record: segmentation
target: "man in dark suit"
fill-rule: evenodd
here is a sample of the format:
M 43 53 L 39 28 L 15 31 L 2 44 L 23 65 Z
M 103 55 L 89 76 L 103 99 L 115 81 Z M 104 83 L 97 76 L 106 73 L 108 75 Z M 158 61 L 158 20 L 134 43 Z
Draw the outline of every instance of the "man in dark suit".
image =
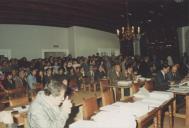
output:
M 111 83 L 116 84 L 117 82 L 117 81 L 125 79 L 124 78 L 124 77 L 121 70 L 121 66 L 119 64 L 115 64 L 113 69 L 111 73 L 110 72 L 110 77 Z
M 168 80 L 174 83 L 176 83 L 180 82 L 181 78 L 181 77 L 178 71 L 178 65 L 176 64 L 177 65 L 173 65 L 170 72 L 167 74 L 168 78 Z
M 167 86 L 171 83 L 168 82 L 167 73 L 168 73 L 170 68 L 168 64 L 163 64 L 160 71 L 158 72 L 155 78 L 155 90 L 158 90 L 163 91 L 169 89 L 169 86 Z

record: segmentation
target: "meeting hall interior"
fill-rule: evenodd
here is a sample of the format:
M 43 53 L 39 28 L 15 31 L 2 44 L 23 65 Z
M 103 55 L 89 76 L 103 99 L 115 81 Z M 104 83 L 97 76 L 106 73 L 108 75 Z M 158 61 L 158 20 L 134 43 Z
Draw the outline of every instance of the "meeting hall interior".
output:
M 1 0 L 0 3 L 0 128 L 189 128 L 189 0 Z

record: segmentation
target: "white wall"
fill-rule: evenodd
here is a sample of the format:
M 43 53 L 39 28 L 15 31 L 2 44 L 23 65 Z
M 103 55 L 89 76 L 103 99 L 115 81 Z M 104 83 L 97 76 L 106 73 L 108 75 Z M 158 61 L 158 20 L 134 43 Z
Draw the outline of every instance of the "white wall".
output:
M 0 28 L 0 45 L 1 49 L 11 49 L 13 58 L 19 58 L 25 56 L 30 59 L 33 58 L 37 58 L 41 57 L 41 49 L 52 49 L 54 44 L 59 45 L 59 48 L 68 48 L 68 42 L 67 33 L 67 29 L 63 28 L 53 27 L 40 26 L 26 25 L 2 25 L 1 23 Z
M 97 53 L 99 47 L 100 48 L 107 48 L 120 49 L 120 44 L 118 39 L 116 35 L 117 34 L 114 34 L 106 32 L 93 29 L 80 27 L 72 27 L 74 28 L 75 40 L 76 56 L 84 56 L 91 55 Z
M 11 49 L 12 57 L 13 58 L 20 58 L 24 56 L 28 58 L 29 59 L 35 58 L 39 58 L 42 56 L 41 51 L 41 49 L 53 49 L 53 45 L 59 45 L 58 49 L 68 49 L 70 53 L 74 56 L 87 56 L 96 53 L 98 48 L 118 48 L 119 50 L 119 42 L 115 34 L 110 33 L 93 29 L 86 28 L 80 27 L 72 27 L 68 28 L 56 27 L 41 26 L 31 25 L 16 25 L 0 24 L 0 45 L 1 49 Z

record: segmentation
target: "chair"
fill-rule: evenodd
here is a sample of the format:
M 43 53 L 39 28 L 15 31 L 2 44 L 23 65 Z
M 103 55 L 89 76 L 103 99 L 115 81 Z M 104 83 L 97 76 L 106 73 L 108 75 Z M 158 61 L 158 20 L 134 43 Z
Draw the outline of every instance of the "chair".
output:
M 90 97 L 92 98 L 84 99 L 83 104 L 83 119 L 85 120 L 89 120 L 94 113 L 98 111 L 98 108 L 97 101 L 96 97 Z
M 101 79 L 99 83 L 100 83 L 100 88 L 101 92 L 105 91 L 110 88 L 108 86 L 110 85 L 110 81 L 107 79 Z
M 154 81 L 152 80 L 148 81 L 146 81 L 144 87 L 150 92 L 154 90 Z
M 27 122 L 27 113 L 23 112 L 22 113 L 14 114 L 13 113 L 13 117 L 14 123 L 18 126 L 24 126 L 24 128 L 26 128 Z
M 132 89 L 132 93 L 134 94 L 138 92 L 140 88 L 140 84 L 138 83 L 133 83 L 131 87 Z
M 78 89 L 78 85 L 76 80 L 75 79 L 71 79 L 69 82 L 69 87 L 75 90 Z
M 21 98 L 9 99 L 9 105 L 12 107 L 17 106 L 21 106 L 29 104 L 29 100 L 28 97 L 19 97 Z
M 18 87 L 20 88 L 17 88 L 9 90 L 8 91 L 9 98 L 16 97 L 18 97 L 26 95 L 26 92 L 24 88 L 22 87 Z
M 93 91 L 96 91 L 96 82 L 90 78 L 88 77 L 86 77 L 82 79 L 82 82 L 84 90 L 85 91 L 88 89 L 90 92 L 92 88 Z
M 103 106 L 104 106 L 114 103 L 114 98 L 112 90 L 107 90 L 103 92 L 102 93 L 102 102 Z

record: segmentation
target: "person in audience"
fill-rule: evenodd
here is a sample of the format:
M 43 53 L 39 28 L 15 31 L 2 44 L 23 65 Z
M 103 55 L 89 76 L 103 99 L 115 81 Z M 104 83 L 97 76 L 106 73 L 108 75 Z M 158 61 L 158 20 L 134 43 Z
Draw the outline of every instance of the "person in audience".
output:
M 167 74 L 169 72 L 170 66 L 167 64 L 163 64 L 161 69 L 157 74 L 155 78 L 155 90 L 165 90 L 169 89 L 170 82 L 168 81 Z
M 142 60 L 141 64 L 140 62 L 139 70 L 139 74 L 143 76 L 144 77 L 150 77 L 151 75 L 150 65 L 149 61 L 149 57 L 145 57 L 144 60 Z
M 124 73 L 125 80 L 131 81 L 135 80 L 135 77 L 132 64 L 128 64 L 125 69 L 125 75 Z
M 37 83 L 45 85 L 45 81 L 44 74 L 43 70 L 38 70 L 36 75 L 36 79 Z
M 30 74 L 29 74 L 27 78 L 28 85 L 29 89 L 28 87 L 29 91 L 29 96 L 32 96 L 34 94 L 35 96 L 36 90 L 37 81 L 36 78 L 37 70 L 36 69 L 32 69 Z
M 23 84 L 20 78 L 19 77 L 16 69 L 13 69 L 12 72 L 13 82 L 14 80 L 16 88 L 23 87 Z
M 16 87 L 14 80 L 13 82 L 12 73 L 11 72 L 7 72 L 6 74 L 5 72 L 5 78 L 3 82 L 4 87 L 6 90 L 15 89 Z
M 111 83 L 112 83 L 116 84 L 117 82 L 117 81 L 125 79 L 124 78 L 124 77 L 121 70 L 121 66 L 119 64 L 115 64 L 113 69 L 111 73 L 110 72 L 110 77 Z
M 0 91 L 6 91 L 4 92 L 8 91 L 5 89 L 3 84 L 4 78 L 5 77 L 3 73 L 0 71 Z
M 26 70 L 21 69 L 19 72 L 19 80 L 20 82 L 18 83 L 22 84 L 20 85 L 26 89 L 24 90 L 28 90 L 28 88 L 27 77 L 25 71 Z
M 91 79 L 92 80 L 94 80 L 95 74 L 94 69 L 93 71 L 93 66 L 90 66 L 89 71 L 87 73 L 87 77 Z
M 63 128 L 65 125 L 71 111 L 72 104 L 68 97 L 68 96 L 65 95 L 66 89 L 66 85 L 55 77 L 53 78 L 52 78 L 43 91 L 38 92 L 36 99 L 33 101 L 29 108 L 28 115 L 27 120 L 28 118 L 28 128 Z
M 51 68 L 47 68 L 45 71 L 44 80 L 45 84 L 49 82 L 52 76 L 52 69 Z
M 181 77 L 178 70 L 178 65 L 176 64 L 171 67 L 171 71 L 167 74 L 168 80 L 174 84 L 175 83 L 176 83 L 180 82 L 181 78 Z
M 68 79 L 71 80 L 77 80 L 77 75 L 76 77 L 75 71 L 73 67 L 71 67 L 70 69 L 69 67 L 68 74 Z
M 105 78 L 106 76 L 107 78 L 107 74 L 104 68 L 102 67 L 104 66 L 99 66 L 97 71 L 95 73 L 95 80 L 98 81 L 101 79 Z

